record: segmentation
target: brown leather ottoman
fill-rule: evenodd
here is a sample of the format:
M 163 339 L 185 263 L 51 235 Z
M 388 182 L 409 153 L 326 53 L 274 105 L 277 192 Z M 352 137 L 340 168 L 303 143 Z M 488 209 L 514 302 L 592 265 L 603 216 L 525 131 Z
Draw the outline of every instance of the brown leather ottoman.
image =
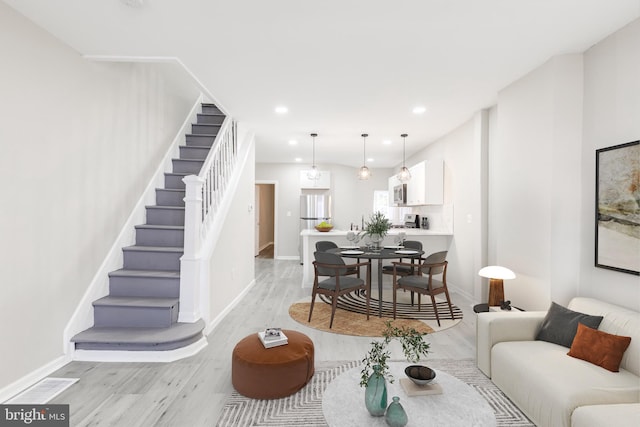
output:
M 303 334 L 292 330 L 283 330 L 288 339 L 288 344 L 267 349 L 261 343 L 257 333 L 248 336 L 243 339 L 235 346 L 232 356 L 232 384 L 239 393 L 247 397 L 258 399 L 273 399 L 285 397 L 295 393 L 307 384 L 314 374 L 314 346 L 310 338 Z

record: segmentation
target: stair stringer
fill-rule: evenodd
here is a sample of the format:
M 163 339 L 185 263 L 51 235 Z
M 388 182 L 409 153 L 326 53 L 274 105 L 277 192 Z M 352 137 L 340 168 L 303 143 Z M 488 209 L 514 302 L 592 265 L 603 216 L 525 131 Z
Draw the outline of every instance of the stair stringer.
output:
M 172 170 L 172 159 L 179 156 L 179 146 L 184 140 L 184 135 L 189 132 L 191 124 L 196 120 L 203 100 L 202 92 L 194 102 L 190 111 L 166 152 L 164 156 L 121 230 L 93 278 L 66 326 L 63 333 L 62 345 L 64 354 L 75 360 L 132 361 L 150 360 L 155 361 L 170 361 L 189 356 L 196 353 L 207 344 L 205 338 L 195 343 L 182 349 L 159 352 L 139 352 L 137 356 L 125 354 L 137 352 L 107 351 L 94 351 L 76 350 L 71 338 L 94 325 L 94 313 L 93 302 L 109 294 L 109 272 L 122 268 L 123 262 L 123 253 L 122 248 L 135 244 L 136 234 L 135 226 L 145 223 L 146 213 L 146 206 L 155 204 L 156 198 L 156 188 L 164 186 L 164 173 Z M 152 353 L 167 353 L 159 356 Z M 186 355 L 177 357 L 178 353 Z M 89 357 L 86 353 L 93 353 Z

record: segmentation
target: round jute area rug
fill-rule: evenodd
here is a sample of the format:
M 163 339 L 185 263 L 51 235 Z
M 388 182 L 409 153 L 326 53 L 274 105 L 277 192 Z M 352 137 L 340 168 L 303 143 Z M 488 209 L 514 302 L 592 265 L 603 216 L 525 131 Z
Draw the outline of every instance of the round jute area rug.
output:
M 307 321 L 309 314 L 310 302 L 298 302 L 291 305 L 289 309 L 289 315 L 299 323 L 305 326 L 327 332 L 346 335 L 373 337 L 381 337 L 383 332 L 386 328 L 385 322 L 391 321 L 393 325 L 400 328 L 404 327 L 416 329 L 420 333 L 427 334 L 435 331 L 423 321 L 411 319 L 396 319 L 385 317 L 378 317 L 372 308 L 368 321 L 366 315 L 337 308 L 331 330 L 329 327 L 331 312 L 331 306 L 320 300 L 316 300 L 312 317 L 311 322 Z

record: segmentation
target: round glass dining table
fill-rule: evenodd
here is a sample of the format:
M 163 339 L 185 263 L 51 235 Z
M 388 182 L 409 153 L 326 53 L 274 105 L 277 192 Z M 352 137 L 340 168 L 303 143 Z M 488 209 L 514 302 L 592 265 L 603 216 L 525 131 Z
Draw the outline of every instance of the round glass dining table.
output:
M 366 247 L 362 247 L 358 249 L 354 248 L 331 248 L 327 252 L 337 254 L 344 258 L 364 259 L 368 259 L 370 264 L 374 260 L 378 260 L 378 269 L 377 273 L 378 285 L 378 316 L 381 317 L 382 310 L 383 266 L 383 260 L 389 259 L 412 258 L 419 258 L 425 252 L 411 249 L 402 249 L 401 247 L 393 248 L 386 247 L 380 250 L 372 250 Z

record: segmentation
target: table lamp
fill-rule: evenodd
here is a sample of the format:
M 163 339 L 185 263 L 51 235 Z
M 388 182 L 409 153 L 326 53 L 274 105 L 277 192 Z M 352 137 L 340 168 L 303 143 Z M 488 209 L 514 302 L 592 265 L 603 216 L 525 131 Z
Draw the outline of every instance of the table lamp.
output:
M 488 266 L 481 269 L 478 273 L 479 275 L 490 279 L 488 303 L 489 306 L 500 306 L 504 299 L 504 293 L 503 280 L 513 279 L 516 277 L 514 272 L 504 267 L 498 266 Z

